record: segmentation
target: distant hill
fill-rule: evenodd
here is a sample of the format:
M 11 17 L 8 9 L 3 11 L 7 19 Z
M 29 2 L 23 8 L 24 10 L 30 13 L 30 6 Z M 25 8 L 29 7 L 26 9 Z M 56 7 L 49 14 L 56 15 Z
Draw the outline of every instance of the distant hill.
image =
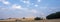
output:
M 49 19 L 56 19 L 60 18 L 60 12 L 55 12 L 57 13 L 53 13 L 47 16 L 46 18 Z

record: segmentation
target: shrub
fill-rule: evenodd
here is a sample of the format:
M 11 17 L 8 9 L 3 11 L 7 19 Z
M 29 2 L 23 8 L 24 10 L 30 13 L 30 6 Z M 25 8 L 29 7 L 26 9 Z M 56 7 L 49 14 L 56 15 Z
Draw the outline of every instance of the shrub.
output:
M 37 18 L 34 18 L 34 20 L 43 20 L 39 17 L 35 17 Z

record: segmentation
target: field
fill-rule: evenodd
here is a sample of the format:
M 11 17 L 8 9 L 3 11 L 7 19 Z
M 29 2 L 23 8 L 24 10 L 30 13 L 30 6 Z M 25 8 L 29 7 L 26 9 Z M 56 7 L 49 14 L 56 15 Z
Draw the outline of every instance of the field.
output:
M 26 21 L 16 20 L 18 21 L 14 20 L 15 21 L 11 20 L 12 21 L 8 20 L 10 21 L 0 21 L 1 22 L 45 22 L 42 20 L 34 20 Z M 60 22 L 60 19 L 52 19 L 50 20 L 46 20 L 46 22 Z

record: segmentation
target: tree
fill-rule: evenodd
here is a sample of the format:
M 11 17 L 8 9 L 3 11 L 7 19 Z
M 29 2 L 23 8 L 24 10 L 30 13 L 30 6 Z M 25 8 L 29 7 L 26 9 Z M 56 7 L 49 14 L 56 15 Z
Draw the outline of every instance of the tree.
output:
M 35 20 L 41 20 L 41 18 L 37 17 L 35 18 L 33 19 Z
M 57 13 L 53 13 L 47 16 L 46 18 L 49 19 L 55 19 L 60 18 L 60 12 L 55 12 Z
M 5 19 L 0 19 L 0 20 L 4 20 Z
M 22 18 L 25 19 L 25 17 Z

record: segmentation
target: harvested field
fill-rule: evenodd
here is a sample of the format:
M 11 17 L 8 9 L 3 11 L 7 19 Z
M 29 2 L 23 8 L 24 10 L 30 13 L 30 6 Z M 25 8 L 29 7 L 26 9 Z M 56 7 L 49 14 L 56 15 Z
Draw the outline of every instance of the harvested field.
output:
M 36 20 L 24 21 L 19 20 L 15 21 L 16 20 L 12 21 L 0 21 L 1 22 L 43 22 L 43 20 Z M 46 22 L 60 22 L 60 19 L 49 19 L 51 20 L 46 20 Z

